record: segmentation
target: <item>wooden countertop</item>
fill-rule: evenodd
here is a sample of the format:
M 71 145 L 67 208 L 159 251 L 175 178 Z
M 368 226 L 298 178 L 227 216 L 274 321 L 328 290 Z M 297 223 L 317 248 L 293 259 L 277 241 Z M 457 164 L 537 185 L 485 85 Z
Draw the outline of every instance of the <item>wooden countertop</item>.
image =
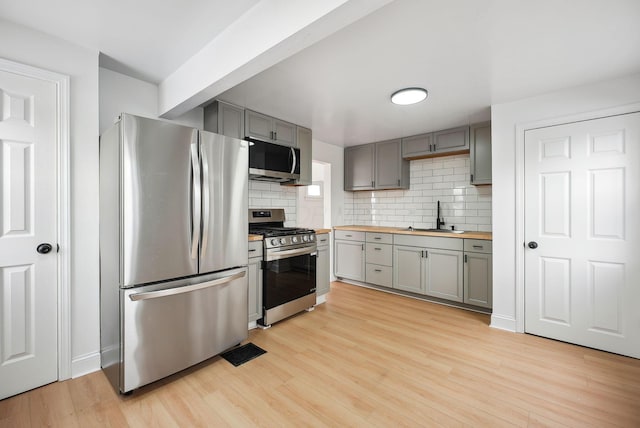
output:
M 425 236 L 427 236 L 468 239 L 492 240 L 492 232 L 479 232 L 471 231 L 461 234 L 441 232 L 414 231 L 410 231 L 405 228 L 394 227 L 374 226 L 351 225 L 347 226 L 335 226 L 333 230 L 344 230 L 368 232 L 387 233 Z
M 263 240 L 263 236 L 261 235 L 249 234 L 248 236 L 248 240 L 251 241 L 261 241 Z
M 315 229 L 316 234 L 326 234 L 331 232 L 331 229 Z

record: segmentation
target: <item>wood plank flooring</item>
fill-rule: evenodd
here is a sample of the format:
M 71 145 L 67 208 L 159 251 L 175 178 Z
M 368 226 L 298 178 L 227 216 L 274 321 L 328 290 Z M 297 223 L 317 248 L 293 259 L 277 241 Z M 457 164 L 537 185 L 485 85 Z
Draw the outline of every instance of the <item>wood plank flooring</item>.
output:
M 51 426 L 74 427 L 109 426 L 115 427 L 254 426 L 274 427 L 327 426 L 389 427 L 404 426 L 513 426 L 640 427 L 640 360 L 633 359 L 529 335 L 511 333 L 489 328 L 489 316 L 336 282 L 323 306 L 279 323 L 267 331 L 253 330 L 248 339 L 269 352 L 237 368 L 218 357 L 138 391 L 127 397 L 116 395 L 101 371 L 69 381 L 55 383 L 0 402 L 0 427 L 28 427 Z

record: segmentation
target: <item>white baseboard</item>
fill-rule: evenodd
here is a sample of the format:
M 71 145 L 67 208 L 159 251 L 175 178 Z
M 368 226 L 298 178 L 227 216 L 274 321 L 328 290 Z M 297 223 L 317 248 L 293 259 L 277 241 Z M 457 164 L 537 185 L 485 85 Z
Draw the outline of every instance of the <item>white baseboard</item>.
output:
M 490 327 L 508 331 L 516 332 L 516 321 L 514 318 L 506 317 L 494 314 L 492 314 Z
M 100 370 L 101 367 L 100 362 L 101 361 L 99 352 L 95 352 L 73 358 L 71 366 L 72 372 L 72 378 L 76 378 L 96 371 Z
M 317 294 L 316 297 L 316 305 L 322 304 L 326 302 L 326 300 L 327 294 L 325 294 L 318 296 Z
M 248 323 L 248 330 L 256 329 L 257 327 L 257 321 L 252 321 Z

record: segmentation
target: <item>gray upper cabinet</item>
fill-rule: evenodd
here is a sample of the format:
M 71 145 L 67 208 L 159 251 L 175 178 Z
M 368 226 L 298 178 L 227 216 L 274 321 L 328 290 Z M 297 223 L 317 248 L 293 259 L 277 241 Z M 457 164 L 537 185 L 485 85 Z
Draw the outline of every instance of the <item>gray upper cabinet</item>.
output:
M 249 110 L 245 110 L 245 137 L 254 138 L 260 140 L 293 147 L 297 147 L 296 133 L 297 135 L 296 125 L 291 123 L 287 122 L 256 112 Z
M 372 143 L 366 145 L 354 146 L 345 148 L 344 155 L 344 190 L 369 190 L 374 188 L 374 175 L 375 147 Z
M 461 152 L 469 150 L 469 126 L 464 126 L 435 132 L 434 131 L 433 136 L 434 151 L 439 154 L 442 153 Z
M 472 185 L 480 185 L 491 184 L 492 180 L 491 142 L 491 122 L 485 122 L 470 126 L 470 168 L 471 172 L 470 181 Z
M 204 108 L 204 130 L 221 134 L 226 136 L 240 139 L 244 139 L 244 109 L 222 101 L 217 100 Z
M 468 152 L 469 148 L 469 126 L 463 126 L 445 130 L 403 138 L 402 141 L 402 157 L 406 159 L 416 159 L 435 156 L 449 155 Z
M 408 161 L 402 159 L 401 150 L 401 139 L 375 143 L 375 189 L 388 189 L 409 188 L 409 168 Z
M 402 140 L 402 157 L 407 158 L 420 157 L 426 154 L 431 154 L 433 146 L 433 137 L 432 133 L 427 133 L 429 134 L 425 134 L 404 138 Z
M 307 185 L 312 185 L 312 131 L 307 128 L 297 126 L 297 134 L 296 138 L 297 142 L 297 146 L 300 150 L 300 178 L 291 184 L 298 186 Z
M 345 148 L 344 189 L 348 191 L 367 190 L 403 189 L 409 188 L 409 161 L 402 159 L 400 139 L 392 140 Z

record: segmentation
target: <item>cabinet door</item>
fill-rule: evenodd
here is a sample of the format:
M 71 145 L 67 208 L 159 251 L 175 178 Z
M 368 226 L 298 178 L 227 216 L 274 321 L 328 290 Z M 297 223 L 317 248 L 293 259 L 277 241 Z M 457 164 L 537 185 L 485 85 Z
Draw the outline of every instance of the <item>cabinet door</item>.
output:
M 297 146 L 300 150 L 300 158 L 298 161 L 300 164 L 300 178 L 296 181 L 296 185 L 312 185 L 312 131 L 309 129 L 301 127 L 297 127 Z
M 419 247 L 401 246 L 393 246 L 393 288 L 406 291 L 423 294 L 425 293 L 424 282 L 425 274 L 424 270 L 426 266 L 424 262 L 424 249 Z
M 364 246 L 364 242 L 334 240 L 334 253 L 335 257 L 334 262 L 335 276 L 338 277 L 360 281 L 364 281 L 365 277 L 364 272 L 365 267 Z
M 320 246 L 317 248 L 316 271 L 316 295 L 322 295 L 328 293 L 330 290 L 330 275 L 329 252 L 329 246 Z
M 273 118 L 250 110 L 245 110 L 245 136 L 269 142 L 273 142 Z
M 296 136 L 297 134 L 296 125 L 274 118 L 273 121 L 273 129 L 274 133 L 273 140 L 278 144 L 284 145 L 292 147 L 297 147 L 297 141 Z
M 458 251 L 435 249 L 427 249 L 427 254 L 426 261 L 427 267 L 425 271 L 426 279 L 426 294 L 431 296 L 459 302 L 463 302 L 463 253 Z
M 470 182 L 475 185 L 486 184 L 491 184 L 492 179 L 491 146 L 491 125 L 489 121 L 484 123 L 473 125 L 470 129 L 470 165 L 471 173 Z
M 244 109 L 222 102 L 218 102 L 217 133 L 227 136 L 239 139 L 244 139 Z
M 465 126 L 436 132 L 433 133 L 433 143 L 435 146 L 435 152 L 440 153 L 464 151 L 469 149 L 469 126 Z
M 429 155 L 433 148 L 433 142 L 432 133 L 427 133 L 429 134 L 425 134 L 404 138 L 402 140 L 402 158 L 411 158 Z
M 255 321 L 263 317 L 262 312 L 262 289 L 263 281 L 261 263 L 262 258 L 250 258 L 248 261 L 248 321 L 251 322 Z
M 464 303 L 470 304 L 487 308 L 492 308 L 492 255 L 479 253 L 465 253 L 464 258 Z
M 367 145 L 356 146 L 346 148 L 344 152 L 344 180 L 345 190 L 369 190 L 374 188 L 374 162 L 375 158 L 374 145 L 369 144 Z
M 376 163 L 375 170 L 375 185 L 376 189 L 397 189 L 404 185 L 408 187 L 408 183 L 404 183 L 403 176 L 403 167 L 408 167 L 408 161 L 402 160 L 401 149 L 401 140 L 397 139 L 383 142 L 375 143 L 375 159 Z M 407 166 L 402 164 L 407 162 Z

